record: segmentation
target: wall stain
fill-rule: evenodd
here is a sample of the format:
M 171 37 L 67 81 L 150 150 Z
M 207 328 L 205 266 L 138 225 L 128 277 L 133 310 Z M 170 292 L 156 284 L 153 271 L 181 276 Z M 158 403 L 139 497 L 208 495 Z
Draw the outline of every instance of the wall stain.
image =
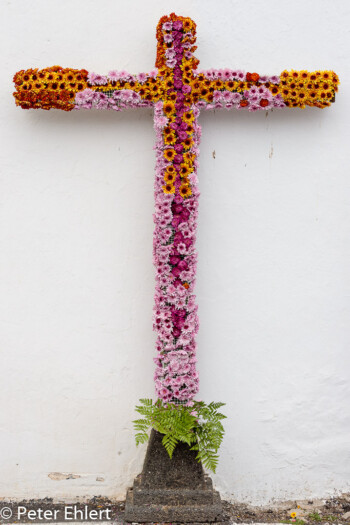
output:
M 48 474 L 48 477 L 53 480 L 59 480 L 76 479 L 81 477 L 79 474 L 67 473 L 53 472 Z

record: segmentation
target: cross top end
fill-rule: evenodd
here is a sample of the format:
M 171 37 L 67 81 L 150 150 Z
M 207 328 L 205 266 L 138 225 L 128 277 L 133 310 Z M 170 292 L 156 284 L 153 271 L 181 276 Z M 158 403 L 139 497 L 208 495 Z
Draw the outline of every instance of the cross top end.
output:
M 156 67 L 160 69 L 163 68 L 173 68 L 177 60 L 181 59 L 181 63 L 185 57 L 190 61 L 189 66 L 195 70 L 199 64 L 199 60 L 194 57 L 193 52 L 198 48 L 195 46 L 196 38 L 196 24 L 191 18 L 179 16 L 172 12 L 169 16 L 163 16 L 159 21 L 157 25 L 156 35 L 157 41 L 157 50 Z M 176 54 L 174 51 L 175 44 L 177 44 Z

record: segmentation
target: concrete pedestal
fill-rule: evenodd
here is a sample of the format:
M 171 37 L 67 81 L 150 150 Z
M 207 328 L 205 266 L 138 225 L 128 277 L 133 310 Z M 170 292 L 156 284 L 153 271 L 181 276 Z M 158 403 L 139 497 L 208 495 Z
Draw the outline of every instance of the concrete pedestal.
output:
M 127 493 L 125 512 L 125 520 L 131 522 L 181 522 L 185 523 L 198 522 L 216 522 L 221 521 L 222 507 L 220 496 L 213 488 L 211 479 L 204 473 L 202 465 L 195 458 L 196 452 L 190 450 L 187 444 L 180 443 L 176 447 L 171 460 L 162 444 L 162 434 L 152 430 L 142 472 L 134 481 L 133 487 Z

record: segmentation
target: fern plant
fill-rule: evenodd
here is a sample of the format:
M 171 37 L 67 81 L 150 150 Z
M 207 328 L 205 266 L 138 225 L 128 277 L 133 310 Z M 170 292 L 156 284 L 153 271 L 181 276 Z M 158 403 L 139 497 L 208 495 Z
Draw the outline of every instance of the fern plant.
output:
M 207 404 L 202 401 L 194 401 L 192 406 L 188 406 L 171 403 L 164 403 L 159 398 L 155 403 L 150 399 L 140 399 L 140 405 L 134 409 L 143 417 L 133 421 L 136 434 L 136 444 L 145 443 L 149 437 L 148 432 L 151 427 L 164 435 L 162 442 L 171 459 L 176 446 L 180 442 L 187 443 L 191 450 L 197 451 L 196 459 L 207 468 L 215 473 L 218 462 L 218 451 L 224 435 L 224 430 L 221 420 L 227 417 L 218 411 L 225 404 L 220 402 Z

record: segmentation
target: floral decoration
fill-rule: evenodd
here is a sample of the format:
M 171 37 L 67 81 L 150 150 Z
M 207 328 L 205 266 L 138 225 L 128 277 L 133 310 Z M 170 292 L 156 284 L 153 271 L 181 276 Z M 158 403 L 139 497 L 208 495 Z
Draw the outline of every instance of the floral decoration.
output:
M 132 75 L 125 71 L 112 70 L 107 75 L 56 66 L 40 70 L 32 69 L 19 71 L 14 77 L 16 104 L 23 108 L 62 109 L 67 111 L 93 108 L 119 111 L 123 109 L 150 106 L 154 107 L 154 125 L 156 136 L 156 161 L 153 257 L 156 270 L 156 286 L 153 325 L 157 334 L 155 382 L 157 397 L 164 402 L 191 404 L 198 391 L 198 374 L 196 370 L 196 336 L 199 325 L 194 292 L 197 255 L 195 250 L 199 192 L 197 172 L 201 129 L 198 122 L 199 110 L 230 109 L 257 111 L 277 108 L 314 106 L 322 109 L 334 102 L 339 80 L 334 71 L 284 71 L 278 76 L 267 76 L 241 70 L 223 69 L 198 70 L 199 61 L 194 55 L 196 48 L 196 24 L 189 18 L 173 14 L 161 18 L 157 26 L 157 49 L 156 68 L 150 72 Z

